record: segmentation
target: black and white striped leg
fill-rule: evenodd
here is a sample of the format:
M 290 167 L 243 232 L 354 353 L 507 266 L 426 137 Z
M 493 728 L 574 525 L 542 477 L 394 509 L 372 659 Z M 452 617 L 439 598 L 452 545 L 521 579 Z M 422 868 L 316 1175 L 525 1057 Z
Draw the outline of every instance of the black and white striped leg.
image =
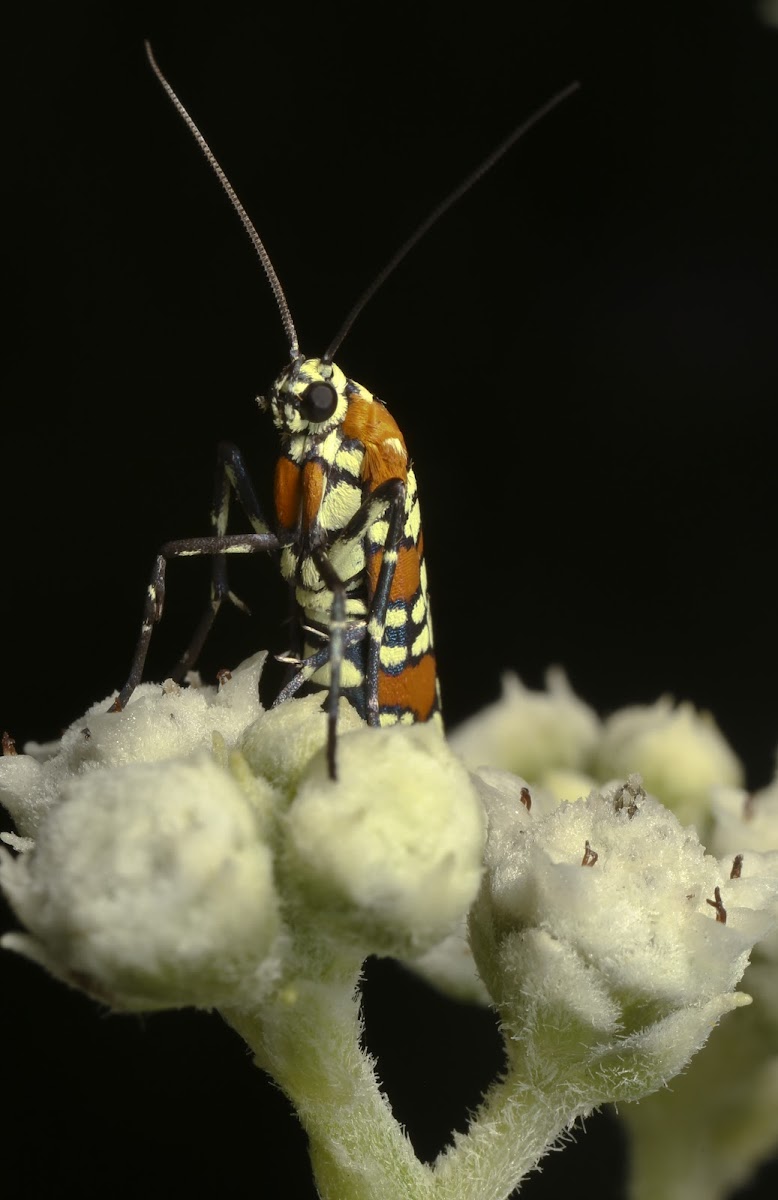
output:
M 295 662 L 295 674 L 277 695 L 271 706 L 273 708 L 277 707 L 293 697 L 318 671 L 330 661 L 330 646 L 328 640 L 318 651 L 302 660 Z M 364 623 L 347 625 L 343 639 L 344 651 L 365 638 L 366 634 L 366 627 Z
M 164 544 L 158 553 L 147 590 L 141 629 L 128 678 L 109 711 L 122 711 L 141 679 L 153 628 L 162 616 L 164 604 L 166 565 L 170 558 L 214 556 L 223 557 L 227 554 L 249 554 L 276 550 L 279 544 L 276 535 L 270 532 L 174 540 Z
M 337 778 L 336 757 L 337 713 L 340 694 L 340 684 L 345 645 L 346 617 L 346 596 L 345 585 L 332 566 L 326 553 L 321 548 L 313 551 L 315 564 L 327 588 L 333 594 L 329 624 L 329 663 L 330 667 L 329 688 L 326 704 L 327 720 L 327 759 L 329 776 L 334 782 Z
M 269 534 L 270 529 L 262 510 L 240 450 L 233 443 L 223 442 L 218 445 L 213 501 L 210 516 L 212 534 L 216 537 L 226 537 L 232 494 L 234 493 L 245 515 L 256 534 Z M 222 604 L 227 600 L 248 614 L 248 607 L 229 589 L 225 554 L 213 554 L 209 601 L 191 640 L 172 673 L 172 678 L 179 682 L 196 663 Z
M 209 556 L 213 559 L 209 600 L 192 638 L 172 673 L 173 679 L 180 681 L 196 662 L 223 602 L 227 599 L 246 612 L 246 606 L 230 590 L 227 578 L 226 553 L 255 553 L 261 550 L 272 551 L 278 549 L 278 541 L 265 519 L 240 451 L 234 444 L 223 442 L 218 447 L 213 500 L 210 517 L 212 536 L 204 538 L 183 539 L 166 543 L 158 554 L 147 591 L 141 630 L 133 658 L 129 676 L 111 708 L 118 712 L 125 706 L 141 679 L 153 627 L 161 618 L 164 599 L 166 560 L 173 557 Z M 255 533 L 248 535 L 226 535 L 232 492 L 236 497 Z

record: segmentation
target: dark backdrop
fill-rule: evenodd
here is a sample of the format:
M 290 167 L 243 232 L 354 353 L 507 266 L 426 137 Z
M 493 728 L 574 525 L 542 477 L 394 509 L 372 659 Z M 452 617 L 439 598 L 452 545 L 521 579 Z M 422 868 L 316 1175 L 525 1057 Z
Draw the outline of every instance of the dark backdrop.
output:
M 242 446 L 267 497 L 275 438 L 251 400 L 275 376 L 287 353 L 272 299 L 235 216 L 149 71 L 141 48 L 144 35 L 208 138 L 265 239 L 287 291 L 306 353 L 321 353 L 358 293 L 422 216 L 531 110 L 574 77 L 583 88 L 445 217 L 369 305 L 338 356 L 345 369 L 386 400 L 408 439 L 419 474 L 445 709 L 452 724 L 495 696 L 505 668 L 538 687 L 548 663 L 563 662 L 576 689 L 602 711 L 669 692 L 713 710 L 758 785 L 769 779 L 778 723 L 774 614 L 776 323 L 778 316 L 778 39 L 745 0 L 660 3 L 515 3 L 510 19 L 490 0 L 459 16 L 441 4 L 86 4 L 28 8 L 8 33 L 4 71 L 6 347 L 2 440 L 3 662 L 0 722 L 19 739 L 52 736 L 126 674 L 151 557 L 162 539 L 205 531 L 216 441 L 230 437 Z M 232 1194 L 246 1167 L 263 1173 L 258 1195 L 311 1196 L 302 1140 L 281 1096 L 251 1068 L 242 1048 L 212 1016 L 185 1014 L 144 1019 L 108 1017 L 24 964 L 3 958 L 5 1173 L 13 1180 L 78 1182 L 88 1191 L 156 1195 L 187 1185 Z M 433 1154 L 450 1123 L 475 1101 L 498 1061 L 486 1019 L 434 999 L 387 964 L 374 966 L 367 1015 L 387 1083 L 422 1152 Z M 282 648 L 283 593 L 268 562 L 254 561 L 234 576 L 255 617 L 226 616 L 203 664 L 210 672 L 263 645 Z M 619 1142 L 601 1118 L 573 1150 L 553 1157 L 522 1194 L 552 1196 L 566 1172 L 590 1172 L 600 1198 L 622 1196 Z M 171 571 L 169 611 L 152 652 L 151 674 L 165 674 L 195 620 L 205 582 L 191 563 Z M 466 1060 L 459 1093 L 447 1031 Z

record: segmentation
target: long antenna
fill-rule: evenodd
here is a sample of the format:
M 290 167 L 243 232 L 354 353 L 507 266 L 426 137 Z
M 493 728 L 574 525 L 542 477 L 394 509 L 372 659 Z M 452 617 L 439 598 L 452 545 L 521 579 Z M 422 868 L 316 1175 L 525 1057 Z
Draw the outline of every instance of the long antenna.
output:
M 203 154 L 216 175 L 244 227 L 261 262 L 276 301 L 293 360 L 299 357 L 299 345 L 289 306 L 277 275 L 264 245 L 235 191 L 199 129 L 157 64 L 149 41 L 145 40 L 144 45 L 151 68 L 176 109 L 194 137 Z
M 339 331 L 322 357 L 322 361 L 329 362 L 334 356 L 357 318 L 367 304 L 408 253 L 448 209 L 452 207 L 468 190 L 504 156 L 509 149 L 546 116 L 580 88 L 580 82 L 574 81 L 551 98 L 522 123 L 504 140 L 450 193 L 436 206 L 401 246 L 362 294 L 349 312 Z

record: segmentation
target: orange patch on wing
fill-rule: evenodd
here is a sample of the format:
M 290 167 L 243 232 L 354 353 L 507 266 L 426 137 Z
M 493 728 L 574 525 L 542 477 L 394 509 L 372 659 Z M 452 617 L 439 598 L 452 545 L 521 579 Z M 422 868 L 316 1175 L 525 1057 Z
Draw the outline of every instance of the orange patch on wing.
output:
M 277 462 L 275 470 L 274 487 L 274 500 L 277 517 L 282 529 L 294 529 L 298 523 L 302 490 L 302 481 L 299 467 L 286 457 L 280 457 Z
M 303 528 L 309 528 L 315 524 L 321 504 L 324 487 L 324 475 L 322 467 L 318 463 L 307 461 L 303 469 L 302 479 L 303 513 Z
M 363 442 L 365 453 L 362 468 L 362 477 L 369 483 L 371 491 L 388 479 L 398 478 L 404 482 L 407 478 L 408 456 L 404 440 L 397 424 L 381 403 L 352 396 L 342 428 L 347 437 Z
M 409 601 L 417 594 L 420 588 L 420 557 L 415 545 L 400 547 L 389 596 L 390 601 L 403 599 Z M 383 559 L 383 550 L 378 550 L 370 557 L 367 566 L 370 591 L 371 596 L 375 593 Z
M 378 682 L 378 699 L 380 707 L 398 707 L 412 712 L 418 722 L 426 722 L 435 713 L 437 697 L 435 656 L 431 653 L 426 653 L 416 664 L 407 666 L 403 671 L 396 675 L 391 675 L 380 670 Z

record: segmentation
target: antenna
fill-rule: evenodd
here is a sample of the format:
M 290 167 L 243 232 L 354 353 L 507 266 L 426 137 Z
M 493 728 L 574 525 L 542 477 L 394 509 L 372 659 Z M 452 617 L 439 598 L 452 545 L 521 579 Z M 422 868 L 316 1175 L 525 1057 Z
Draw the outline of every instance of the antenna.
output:
M 244 227 L 261 262 L 277 304 L 293 361 L 300 356 L 297 335 L 287 300 L 277 275 L 264 245 L 240 200 L 201 132 L 157 64 L 149 41 L 145 39 L 144 44 L 149 63 L 161 85 L 192 134 L 206 159 L 216 175 Z
M 580 88 L 579 81 L 574 81 L 550 99 L 525 120 L 482 161 L 453 191 L 448 194 L 416 228 L 365 290 L 349 312 L 339 331 L 322 357 L 322 361 L 330 363 L 355 321 L 367 304 L 409 252 L 415 246 L 446 211 L 450 208 L 503 157 L 525 134 Z

